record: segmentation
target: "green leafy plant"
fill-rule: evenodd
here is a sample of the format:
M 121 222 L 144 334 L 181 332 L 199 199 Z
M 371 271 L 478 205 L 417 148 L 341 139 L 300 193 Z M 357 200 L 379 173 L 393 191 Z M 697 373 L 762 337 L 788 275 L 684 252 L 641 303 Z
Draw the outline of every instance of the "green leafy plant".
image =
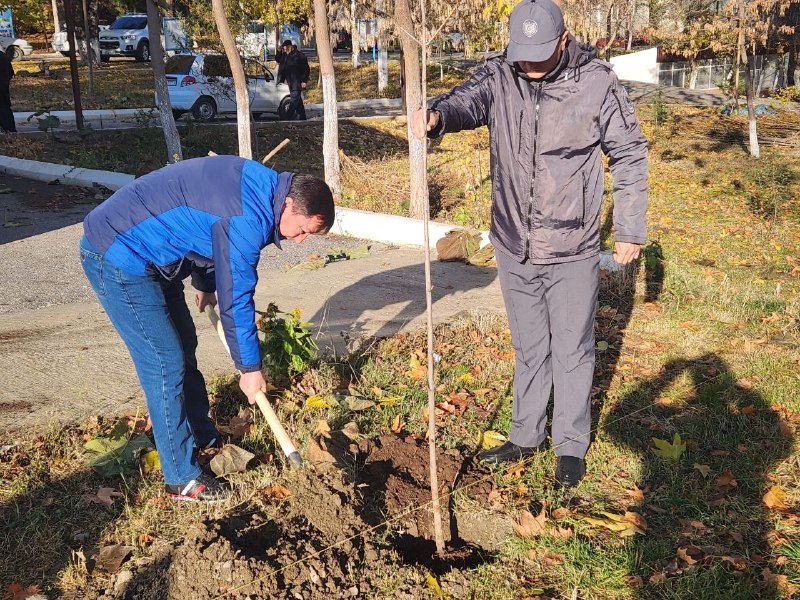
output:
M 663 90 L 661 86 L 659 86 L 652 103 L 653 112 L 653 116 L 656 126 L 662 126 L 666 121 L 669 115 L 669 109 L 663 94 Z
M 274 303 L 270 303 L 265 311 L 256 311 L 260 316 L 257 323 L 259 330 L 265 334 L 261 346 L 265 364 L 274 378 L 289 376 L 302 372 L 306 367 L 307 363 L 316 356 L 318 346 L 312 337 L 310 329 L 311 323 L 301 321 L 300 317 L 302 313 L 301 309 L 296 308 L 289 313 L 282 313 Z
M 142 453 L 153 450 L 153 445 L 146 435 L 135 435 L 130 430 L 127 419 L 123 418 L 118 420 L 111 432 L 106 436 L 97 436 L 89 440 L 84 444 L 84 448 L 94 454 L 89 463 L 91 468 L 104 477 L 112 477 L 131 473 L 137 467 L 139 458 Z
M 32 118 L 36 118 L 38 125 L 38 130 L 51 133 L 51 137 L 53 131 L 61 126 L 60 118 L 51 114 L 51 107 L 45 107 L 35 112 L 28 116 L 27 121 L 30 122 Z M 43 115 L 45 115 L 43 118 L 39 118 Z

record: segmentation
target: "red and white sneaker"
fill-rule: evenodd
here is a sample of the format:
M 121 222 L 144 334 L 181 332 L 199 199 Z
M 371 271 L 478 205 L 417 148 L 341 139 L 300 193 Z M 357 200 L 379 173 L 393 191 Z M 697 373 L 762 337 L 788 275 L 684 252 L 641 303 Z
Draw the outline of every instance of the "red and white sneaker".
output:
M 174 485 L 166 485 L 165 488 L 167 497 L 176 500 L 193 502 L 216 503 L 224 502 L 231 497 L 231 490 L 224 487 L 219 481 L 212 477 L 205 474 L 202 474 L 186 484 Z

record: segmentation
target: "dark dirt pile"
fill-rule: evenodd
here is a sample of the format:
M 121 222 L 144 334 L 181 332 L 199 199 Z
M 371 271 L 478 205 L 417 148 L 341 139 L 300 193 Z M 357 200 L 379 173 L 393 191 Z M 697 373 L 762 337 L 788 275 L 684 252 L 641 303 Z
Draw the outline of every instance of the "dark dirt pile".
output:
M 415 584 L 411 569 L 448 573 L 443 581 L 464 579 L 459 570 L 492 558 L 478 546 L 451 540 L 452 565 L 432 560 L 430 497 L 428 482 L 428 446 L 417 440 L 386 436 L 362 444 L 356 481 L 347 481 L 348 471 L 335 471 L 326 475 L 304 472 L 290 477 L 286 484 L 292 495 L 281 502 L 279 509 L 250 505 L 222 519 L 200 523 L 180 541 L 131 566 L 124 582 L 119 582 L 103 596 L 133 600 L 200 598 L 283 598 L 314 599 L 382 597 L 405 599 L 427 597 L 427 591 Z M 443 492 L 469 471 L 459 451 L 451 450 L 439 453 L 439 467 Z M 456 523 L 449 502 L 443 501 L 445 534 L 450 541 L 451 525 Z M 380 582 L 388 577 L 396 583 L 387 597 Z M 389 529 L 383 523 L 397 517 Z M 424 507 L 412 513 L 408 507 Z M 320 551 L 332 545 L 337 546 L 317 555 Z

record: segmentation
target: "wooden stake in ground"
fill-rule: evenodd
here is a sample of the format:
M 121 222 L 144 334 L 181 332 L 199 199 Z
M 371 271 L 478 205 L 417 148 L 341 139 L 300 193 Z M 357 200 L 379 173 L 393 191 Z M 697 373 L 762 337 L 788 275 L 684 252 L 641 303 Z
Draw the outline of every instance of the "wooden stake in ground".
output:
M 248 159 L 252 159 L 251 117 L 249 97 L 244 69 L 230 29 L 225 11 L 223 0 L 212 0 L 212 10 L 219 34 L 232 71 L 234 82 L 237 110 L 237 128 L 239 147 L 239 156 Z
M 157 104 L 167 149 L 169 163 L 174 163 L 182 160 L 182 153 L 181 142 L 172 111 L 168 88 L 165 75 L 165 67 L 163 59 L 163 50 L 161 42 L 161 17 L 155 0 L 146 0 L 147 10 L 148 29 L 150 33 L 150 40 L 151 62 L 157 99 Z
M 427 180 L 427 140 L 422 140 L 423 144 L 422 160 L 423 176 L 423 217 L 425 260 L 425 281 L 427 324 L 428 391 L 428 411 L 429 415 L 428 430 L 432 508 L 434 524 L 435 541 L 438 554 L 442 555 L 445 551 L 439 491 L 436 450 L 435 400 L 434 353 L 434 341 L 432 307 L 432 287 L 429 230 L 429 216 L 430 210 Z M 427 105 L 427 79 L 426 0 L 421 0 L 422 43 L 421 96 L 423 110 Z

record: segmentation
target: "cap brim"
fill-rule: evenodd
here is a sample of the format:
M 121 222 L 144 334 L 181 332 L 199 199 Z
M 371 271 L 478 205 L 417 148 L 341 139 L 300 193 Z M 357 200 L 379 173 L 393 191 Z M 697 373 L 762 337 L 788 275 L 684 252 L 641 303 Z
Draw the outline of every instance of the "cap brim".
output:
M 530 62 L 543 62 L 552 57 L 562 36 L 558 36 L 553 40 L 540 44 L 521 44 L 517 43 L 512 40 L 508 45 L 506 55 L 508 62 L 514 63 L 523 61 Z

